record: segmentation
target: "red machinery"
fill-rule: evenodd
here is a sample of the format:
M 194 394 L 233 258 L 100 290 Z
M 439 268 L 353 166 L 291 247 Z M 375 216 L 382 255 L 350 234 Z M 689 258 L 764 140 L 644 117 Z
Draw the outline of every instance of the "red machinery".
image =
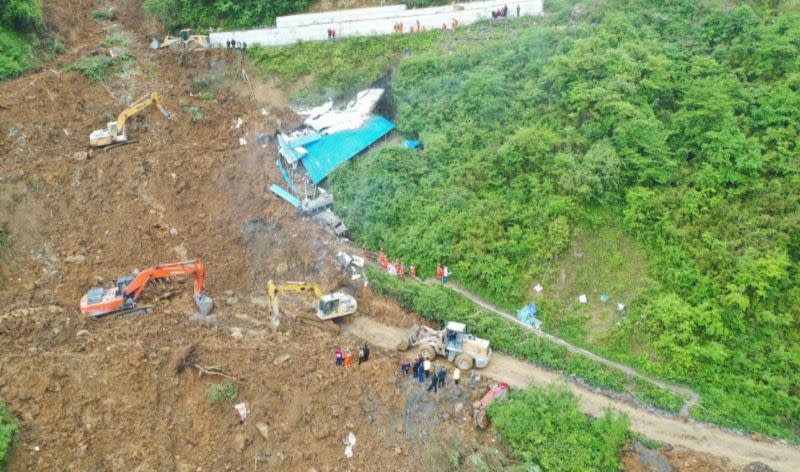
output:
M 510 390 L 509 385 L 503 382 L 494 385 L 480 401 L 480 406 L 475 410 L 474 419 L 475 426 L 481 429 L 486 429 L 489 425 L 489 421 L 486 415 L 489 405 L 496 399 L 504 398 Z
M 150 281 L 160 279 L 178 276 L 194 276 L 194 294 L 195 302 L 201 314 L 206 315 L 210 312 L 213 306 L 213 301 L 204 291 L 204 267 L 201 260 L 196 259 L 188 261 L 158 265 L 118 278 L 112 287 L 91 288 L 81 299 L 80 308 L 82 313 L 93 317 L 97 317 L 109 314 L 117 314 L 117 317 L 130 316 L 152 311 L 152 307 L 137 307 L 137 302 L 143 290 Z

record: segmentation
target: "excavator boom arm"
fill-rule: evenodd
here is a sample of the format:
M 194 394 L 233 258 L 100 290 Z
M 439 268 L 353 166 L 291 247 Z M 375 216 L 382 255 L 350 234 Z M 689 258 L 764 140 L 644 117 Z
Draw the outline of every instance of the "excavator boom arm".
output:
M 126 124 L 128 118 L 138 113 L 152 104 L 155 103 L 162 114 L 169 119 L 173 116 L 171 114 L 166 108 L 160 96 L 155 92 L 150 92 L 150 93 L 142 97 L 126 108 L 118 115 L 117 122 L 117 127 L 120 132 L 124 132 Z
M 204 266 L 201 260 L 196 259 L 188 261 L 158 265 L 141 271 L 125 288 L 124 293 L 124 297 L 132 297 L 137 300 L 148 283 L 152 280 L 178 276 L 194 275 L 194 294 L 196 298 L 200 296 L 204 293 L 204 277 L 205 273 Z

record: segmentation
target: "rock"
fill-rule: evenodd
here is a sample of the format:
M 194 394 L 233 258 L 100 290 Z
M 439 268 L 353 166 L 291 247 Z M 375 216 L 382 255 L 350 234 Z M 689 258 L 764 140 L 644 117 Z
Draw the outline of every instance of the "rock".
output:
M 229 297 L 225 299 L 226 305 L 231 306 L 238 304 L 239 301 L 237 297 Z
M 775 472 L 774 470 L 765 464 L 759 461 L 756 461 L 749 464 L 742 469 L 742 472 Z
M 170 228 L 169 232 L 171 236 L 176 236 L 178 235 L 178 231 L 177 228 L 173 228 L 175 227 L 171 228 Z
M 480 408 L 481 404 L 481 402 L 479 401 L 474 401 L 472 404 L 473 408 L 477 409 Z
M 647 448 L 637 441 L 633 445 L 633 449 L 638 455 L 639 459 L 650 471 L 657 472 L 672 472 L 672 468 L 663 455 L 656 451 Z
M 398 434 L 402 434 L 404 431 L 404 427 L 402 424 L 398 424 L 396 428 L 395 429 Z
M 80 162 L 85 161 L 89 158 L 89 153 L 85 151 L 80 151 L 78 152 L 74 152 L 71 159 L 76 162 Z
M 396 447 L 395 446 L 394 451 L 396 455 L 400 455 L 402 452 L 401 448 L 400 447 Z
M 241 433 L 235 435 L 234 440 L 234 446 L 237 452 L 242 453 L 245 449 L 247 445 L 247 441 L 245 435 Z
M 269 429 L 268 425 L 262 422 L 257 422 L 255 425 L 257 429 L 261 435 L 265 440 L 269 440 L 268 433 L 269 435 Z
M 243 339 L 244 336 L 242 332 L 241 328 L 235 327 L 231 329 L 231 337 L 235 339 L 235 340 L 239 340 Z
M 291 358 L 291 355 L 287 354 L 286 354 L 277 358 L 273 361 L 273 365 L 277 365 L 281 364 L 285 362 Z
M 455 412 L 457 413 L 461 412 L 464 406 L 464 404 L 462 403 L 457 403 L 454 407 Z
M 232 290 L 225 290 L 223 293 L 224 296 L 228 297 L 232 297 L 234 293 L 233 292 Z
M 82 254 L 77 254 L 75 255 L 69 256 L 64 259 L 65 262 L 70 263 L 81 264 L 86 262 L 86 256 Z

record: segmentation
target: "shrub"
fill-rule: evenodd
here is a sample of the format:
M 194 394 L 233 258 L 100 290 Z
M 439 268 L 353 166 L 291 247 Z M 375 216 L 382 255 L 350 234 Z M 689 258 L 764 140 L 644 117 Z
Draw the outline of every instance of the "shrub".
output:
M 213 407 L 223 401 L 227 401 L 232 404 L 238 399 L 238 388 L 233 381 L 228 380 L 224 382 L 211 385 L 206 391 L 207 400 Z
M 116 16 L 116 11 L 112 8 L 103 9 L 93 10 L 91 13 L 92 18 L 99 21 L 109 21 L 114 20 Z
M 126 47 L 128 43 L 125 39 L 120 37 L 106 36 L 102 42 L 102 46 L 107 48 L 118 47 Z
M 9 460 L 18 431 L 18 427 L 12 415 L 7 411 L 4 403 L 0 400 L 0 470 L 4 470 Z
M 579 410 L 577 397 L 563 387 L 551 386 L 546 388 L 534 387 L 512 391 L 507 401 L 495 401 L 490 406 L 488 415 L 503 439 L 510 444 L 517 458 L 527 464 L 540 466 L 548 472 L 599 471 L 616 471 L 620 469 L 619 456 L 620 448 L 630 439 L 629 422 L 626 416 L 619 416 L 607 411 L 599 419 L 593 419 L 585 415 Z
M 91 82 L 98 82 L 106 79 L 113 69 L 114 63 L 114 59 L 108 56 L 102 55 L 96 55 L 92 56 L 84 56 L 74 63 L 67 66 L 64 70 L 65 72 L 76 71 L 80 73 Z

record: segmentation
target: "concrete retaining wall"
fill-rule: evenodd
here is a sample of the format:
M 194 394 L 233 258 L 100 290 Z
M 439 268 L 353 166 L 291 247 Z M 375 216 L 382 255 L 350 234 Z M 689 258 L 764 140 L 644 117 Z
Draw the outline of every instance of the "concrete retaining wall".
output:
M 418 9 L 407 9 L 405 5 L 400 5 L 288 16 L 277 18 L 278 27 L 210 33 L 209 40 L 212 46 L 225 46 L 226 41 L 231 39 L 253 45 L 275 46 L 292 44 L 299 41 L 327 40 L 327 32 L 330 27 L 336 30 L 336 38 L 358 36 L 387 35 L 394 33 L 395 24 L 402 22 L 406 33 L 412 27 L 416 29 L 418 24 L 428 30 L 440 29 L 444 23 L 449 29 L 454 18 L 461 25 L 468 25 L 491 17 L 491 12 L 503 7 L 508 6 L 509 17 L 515 16 L 519 5 L 521 15 L 542 15 L 542 0 L 509 1 L 499 0 L 489 0 Z

